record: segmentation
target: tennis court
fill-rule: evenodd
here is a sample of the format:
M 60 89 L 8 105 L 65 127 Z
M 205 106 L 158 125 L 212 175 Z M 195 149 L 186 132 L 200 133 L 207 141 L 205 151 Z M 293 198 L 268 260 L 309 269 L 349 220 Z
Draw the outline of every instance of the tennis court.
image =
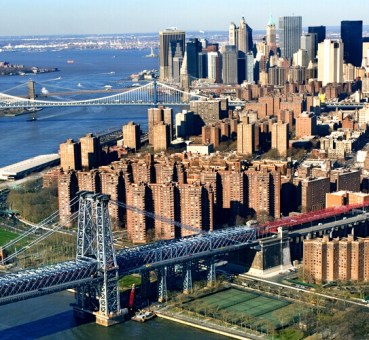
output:
M 278 327 L 280 323 L 276 315 L 283 313 L 283 310 L 288 308 L 291 303 L 285 300 L 272 297 L 253 292 L 241 290 L 233 288 L 231 288 L 206 296 L 188 303 L 190 304 L 199 301 L 203 308 L 208 310 L 210 309 L 214 310 L 231 312 L 243 316 L 248 315 L 257 319 L 270 321 L 275 327 Z

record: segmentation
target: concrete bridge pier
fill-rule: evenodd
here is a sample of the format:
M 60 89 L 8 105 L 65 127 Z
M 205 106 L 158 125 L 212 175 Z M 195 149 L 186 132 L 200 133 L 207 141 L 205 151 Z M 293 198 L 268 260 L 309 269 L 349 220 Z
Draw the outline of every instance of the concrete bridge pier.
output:
M 214 258 L 210 258 L 207 263 L 207 267 L 208 271 L 207 276 L 207 285 L 209 286 L 213 286 L 216 280 L 215 262 Z
M 159 302 L 163 302 L 167 300 L 168 291 L 167 290 L 167 266 L 157 269 L 158 285 L 158 300 Z
M 183 292 L 186 294 L 188 294 L 192 292 L 192 261 L 188 261 L 190 262 L 185 262 L 183 265 Z

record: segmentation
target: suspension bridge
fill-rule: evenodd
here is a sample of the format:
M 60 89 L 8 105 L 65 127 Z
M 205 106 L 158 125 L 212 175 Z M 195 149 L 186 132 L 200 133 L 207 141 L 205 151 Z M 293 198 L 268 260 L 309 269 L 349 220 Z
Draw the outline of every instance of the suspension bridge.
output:
M 360 212 L 357 205 L 311 213 L 270 223 L 259 227 L 241 226 L 231 227 L 212 232 L 204 232 L 198 229 L 117 201 L 110 200 L 109 196 L 83 191 L 69 203 L 73 206 L 78 204 L 78 208 L 70 217 L 70 221 L 66 221 L 64 226 L 53 222 L 58 220 L 58 212 L 56 212 L 34 227 L 7 244 L 1 250 L 12 249 L 15 243 L 43 228 L 43 233 L 24 247 L 4 258 L 3 263 L 11 261 L 23 252 L 54 233 L 59 232 L 77 218 L 76 245 L 76 259 L 33 269 L 28 269 L 0 276 L 0 305 L 11 303 L 72 288 L 76 289 L 74 311 L 78 317 L 87 313 L 95 315 L 97 324 L 108 326 L 121 321 L 123 314 L 120 303 L 118 284 L 119 277 L 134 273 L 141 273 L 141 295 L 145 296 L 150 288 L 150 271 L 156 271 L 159 302 L 166 300 L 169 282 L 180 273 L 184 292 L 190 292 L 192 288 L 192 276 L 201 265 L 206 271 L 208 283 L 213 283 L 216 277 L 215 264 L 216 257 L 244 248 L 257 248 L 261 239 L 274 233 L 276 228 L 288 226 L 298 239 L 302 234 L 293 229 L 297 227 L 311 226 L 313 221 L 326 221 L 317 225 L 316 233 L 331 233 L 344 228 L 350 232 L 357 226 L 366 225 L 369 219 L 369 215 L 362 206 Z M 114 205 L 191 231 L 193 236 L 177 239 L 157 242 L 116 251 L 109 215 L 109 205 Z M 272 237 L 266 240 L 279 242 L 283 241 Z M 304 227 L 303 234 L 309 228 Z M 334 217 L 334 223 L 330 220 Z
M 131 105 L 183 105 L 187 104 L 192 100 L 207 99 L 207 97 L 201 95 L 183 91 L 177 87 L 159 82 L 154 79 L 153 81 L 138 87 L 121 90 L 125 92 L 111 94 L 109 90 L 104 92 L 110 95 L 98 98 L 71 100 L 58 100 L 46 99 L 53 94 L 44 94 L 45 99 L 37 99 L 34 91 L 34 87 L 29 86 L 29 98 L 24 98 L 19 96 L 15 96 L 4 93 L 0 93 L 0 109 L 10 109 L 19 108 L 30 109 L 35 108 L 58 107 L 85 106 L 108 106 Z M 90 91 L 80 91 L 75 94 L 87 93 Z M 100 91 L 92 91 L 95 92 L 102 92 Z
M 181 224 L 125 204 L 125 203 L 110 200 L 106 195 L 83 192 L 71 204 L 79 204 L 79 208 L 70 219 L 78 218 L 76 259 L 56 264 L 33 269 L 29 269 L 0 276 L 0 305 L 6 304 L 72 288 L 76 289 L 76 302 L 74 307 L 77 314 L 88 312 L 96 315 L 96 322 L 106 326 L 116 323 L 122 316 L 119 297 L 118 284 L 118 278 L 131 273 L 141 273 L 142 282 L 141 286 L 143 292 L 148 291 L 148 286 L 150 282 L 150 271 L 155 270 L 158 278 L 158 301 L 165 301 L 167 294 L 167 280 L 175 274 L 175 266 L 180 266 L 183 276 L 183 290 L 189 293 L 192 289 L 192 273 L 194 269 L 194 264 L 201 259 L 207 259 L 208 273 L 208 281 L 212 283 L 215 279 L 215 257 L 226 252 L 249 246 L 257 239 L 256 229 L 244 226 L 238 226 L 210 233 L 202 232 L 195 228 Z M 174 223 L 178 227 L 187 229 L 197 234 L 191 237 L 159 242 L 125 249 L 115 252 L 108 208 L 108 204 L 114 204 L 129 210 L 166 222 Z M 40 242 L 52 234 L 61 230 L 63 226 L 56 223 L 50 227 L 50 223 L 57 217 L 58 211 L 39 224 L 36 228 L 43 228 L 48 225 L 47 231 L 24 248 L 18 250 L 3 260 L 10 261 L 27 249 Z M 5 250 L 35 231 L 31 229 L 3 247 Z

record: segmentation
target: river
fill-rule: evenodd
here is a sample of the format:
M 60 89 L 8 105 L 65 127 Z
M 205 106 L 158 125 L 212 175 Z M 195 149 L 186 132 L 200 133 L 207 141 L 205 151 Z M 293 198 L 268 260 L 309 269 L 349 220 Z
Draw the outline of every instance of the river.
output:
M 114 338 L 151 339 L 221 339 L 222 337 L 156 318 L 150 322 L 143 324 L 130 321 L 108 328 L 98 326 L 94 323 L 78 325 L 74 321 L 72 309 L 69 304 L 73 302 L 73 294 L 62 292 L 0 307 L 0 339 L 107 339 Z M 89 132 L 98 132 L 114 127 L 120 127 L 131 119 L 140 124 L 144 131 L 147 127 L 147 107 L 137 106 L 123 106 L 119 107 L 48 108 L 38 112 L 38 121 L 29 122 L 30 114 L 13 117 L 0 117 L 0 167 L 5 166 L 37 155 L 57 152 L 59 145 L 68 138 L 78 138 Z M 158 58 L 144 58 L 149 51 L 141 50 L 118 51 L 114 50 L 65 50 L 45 52 L 1 52 L 0 60 L 29 66 L 56 67 L 61 71 L 54 73 L 32 75 L 32 80 L 36 81 L 36 91 L 40 93 L 41 88 L 45 87 L 51 92 L 84 89 L 101 89 L 106 85 L 110 85 L 114 88 L 120 88 L 127 83 L 130 74 L 145 70 L 158 69 Z M 8 76 L 0 78 L 0 92 L 16 95 L 25 95 L 27 91 L 26 84 L 29 76 Z M 74 60 L 73 65 L 66 62 L 70 59 Z
M 89 132 L 95 133 L 112 128 L 117 128 L 131 120 L 140 124 L 143 130 L 147 129 L 147 107 L 139 106 L 120 106 L 116 107 L 106 106 L 88 107 L 47 108 L 37 113 L 37 121 L 29 122 L 30 114 L 13 117 L 0 117 L 0 167 L 8 165 L 37 155 L 57 152 L 59 144 L 70 138 L 77 139 Z M 57 67 L 60 72 L 31 75 L 31 79 L 36 82 L 36 93 L 40 93 L 43 86 L 51 93 L 53 92 L 104 89 L 104 86 L 109 85 L 115 88 L 130 86 L 130 74 L 146 70 L 158 69 L 158 58 L 144 58 L 148 51 L 144 50 L 64 50 L 60 51 L 40 52 L 0 52 L 0 60 L 7 61 L 13 64 L 23 64 L 29 66 Z M 0 76 L 0 91 L 13 95 L 27 95 L 26 85 L 30 76 Z M 52 98 L 56 100 L 74 100 L 77 96 L 68 97 Z M 87 98 L 109 95 L 108 93 L 89 95 Z M 66 60 L 73 60 L 74 64 L 68 64 Z

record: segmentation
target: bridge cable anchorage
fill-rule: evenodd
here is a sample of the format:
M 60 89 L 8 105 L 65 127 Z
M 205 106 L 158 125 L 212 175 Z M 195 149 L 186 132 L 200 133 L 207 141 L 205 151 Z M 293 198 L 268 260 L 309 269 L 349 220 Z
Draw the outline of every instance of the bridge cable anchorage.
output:
M 65 101 L 59 101 L 32 99 L 28 99 L 2 93 L 0 93 L 0 108 L 24 108 L 70 106 L 93 106 L 116 105 L 150 105 L 154 104 L 169 105 L 181 105 L 187 103 L 192 99 L 207 99 L 207 97 L 183 91 L 173 86 L 154 81 L 137 88 L 127 90 L 121 93 L 111 95 L 99 98 L 81 100 Z M 188 99 L 184 100 L 182 99 L 188 96 Z M 48 95 L 52 96 L 52 92 Z

